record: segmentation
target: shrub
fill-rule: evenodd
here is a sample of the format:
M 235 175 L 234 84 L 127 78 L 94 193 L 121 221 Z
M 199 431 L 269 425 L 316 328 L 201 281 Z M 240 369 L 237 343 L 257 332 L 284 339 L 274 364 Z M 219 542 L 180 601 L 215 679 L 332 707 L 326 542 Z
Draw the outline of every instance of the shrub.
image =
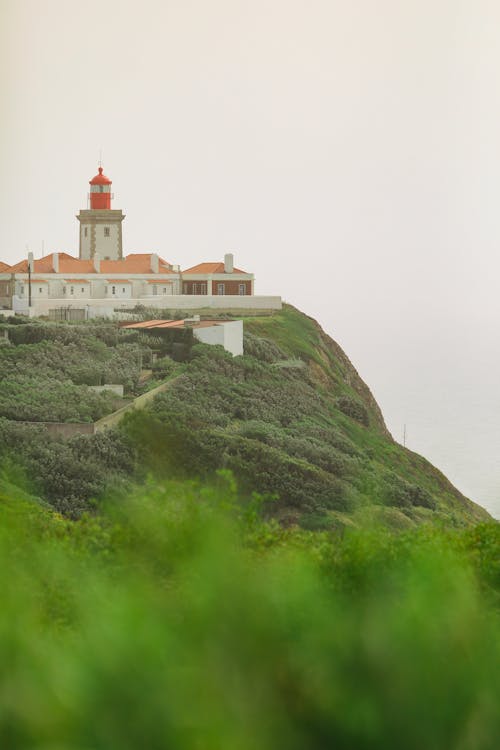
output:
M 342 395 L 336 401 L 336 405 L 338 409 L 348 416 L 365 426 L 369 425 L 368 411 L 364 405 L 358 401 L 346 395 Z

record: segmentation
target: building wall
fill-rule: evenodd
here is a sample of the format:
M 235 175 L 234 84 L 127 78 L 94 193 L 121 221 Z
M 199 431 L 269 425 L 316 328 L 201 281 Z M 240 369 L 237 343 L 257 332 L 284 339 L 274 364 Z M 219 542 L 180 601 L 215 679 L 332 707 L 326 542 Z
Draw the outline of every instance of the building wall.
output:
M 36 280 L 32 280 L 31 286 L 32 298 L 36 297 L 37 298 L 49 298 L 49 284 L 45 282 L 40 282 Z
M 58 298 L 63 296 L 64 294 L 65 283 L 63 279 L 57 278 L 49 281 L 48 285 L 48 292 L 50 297 Z
M 221 345 L 234 356 L 243 355 L 243 321 L 240 320 L 221 323 L 210 327 L 198 328 L 194 328 L 193 333 L 194 337 L 201 342 L 211 345 Z
M 10 279 L 4 279 L 0 281 L 0 307 L 5 308 L 12 308 L 12 298 L 14 291 L 14 282 Z
M 76 280 L 72 283 L 65 284 L 66 292 L 62 295 L 69 302 L 76 299 L 80 300 L 84 299 L 88 299 L 90 296 L 90 283 L 78 280 Z
M 114 283 L 109 283 L 107 286 L 107 297 L 112 300 L 115 299 L 132 299 L 132 284 L 120 283 L 122 282 L 118 281 Z
M 85 223 L 80 226 L 80 235 L 81 259 L 91 259 L 97 253 L 101 258 L 106 259 L 115 260 L 120 258 L 120 245 L 121 225 L 110 222 L 106 224 Z
M 224 284 L 224 295 L 240 295 L 240 285 L 243 285 L 245 289 L 245 295 L 240 296 L 251 295 L 252 293 L 252 286 L 250 280 L 241 281 L 233 280 L 212 280 L 212 295 L 219 295 L 218 288 L 219 284 Z
M 92 280 L 91 287 L 91 295 L 93 299 L 98 299 L 105 298 L 107 294 L 107 288 L 108 284 L 106 279 L 96 279 Z
M 224 293 L 227 295 L 240 295 L 240 284 L 244 285 L 245 295 L 253 295 L 253 278 L 232 278 L 226 274 L 206 275 L 191 275 L 187 278 L 183 276 L 182 283 L 182 293 L 190 295 L 218 294 L 218 284 L 224 284 Z
M 146 297 L 169 296 L 173 294 L 173 285 L 166 283 L 158 282 L 157 284 L 145 283 L 144 286 L 143 296 Z
M 112 296 L 110 292 L 111 287 L 115 286 L 115 298 L 137 299 L 164 296 L 162 289 L 166 288 L 166 296 L 178 293 L 180 284 L 178 276 L 172 274 L 172 279 L 168 278 L 168 283 L 161 281 L 157 281 L 157 295 L 153 295 L 153 285 L 147 282 L 144 274 L 128 274 L 114 283 L 109 284 L 109 277 L 102 274 L 58 274 L 44 274 L 43 286 L 48 288 L 41 296 L 48 296 L 53 299 L 88 298 L 105 300 Z M 17 274 L 15 282 L 10 282 L 14 293 L 21 299 L 28 298 L 28 279 L 27 274 Z M 32 278 L 32 296 L 39 296 L 36 278 Z M 6 279 L 0 279 L 0 284 L 4 283 L 4 288 L 7 289 Z M 71 295 L 70 287 L 73 287 L 73 295 Z M 81 292 L 82 287 L 85 291 Z
M 125 217 L 120 210 L 81 210 L 77 217 L 80 223 L 80 242 L 79 255 L 80 259 L 91 259 L 97 254 L 102 258 L 113 260 L 122 258 L 122 228 L 121 223 Z
M 92 390 L 99 393 L 104 392 L 112 392 L 123 399 L 124 393 L 124 386 L 121 384 L 104 384 L 106 385 L 101 385 L 87 386 Z
M 206 295 L 208 291 L 209 282 L 200 280 L 198 281 L 184 280 L 182 286 L 182 293 L 190 295 Z

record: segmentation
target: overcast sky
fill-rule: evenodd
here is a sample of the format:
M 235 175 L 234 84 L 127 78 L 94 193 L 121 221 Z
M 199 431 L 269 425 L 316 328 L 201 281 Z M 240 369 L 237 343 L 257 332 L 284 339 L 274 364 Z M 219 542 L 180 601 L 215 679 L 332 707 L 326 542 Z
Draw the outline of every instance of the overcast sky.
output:
M 218 260 L 231 248 L 237 266 L 255 273 L 257 294 L 279 294 L 313 316 L 339 341 L 373 390 L 397 439 L 408 421 L 408 444 L 447 471 L 459 487 L 490 507 L 500 495 L 500 468 L 490 442 L 498 438 L 499 305 L 500 45 L 500 4 L 492 0 L 147 0 L 142 1 L 0 0 L 0 165 L 0 260 L 13 263 L 24 257 L 26 244 L 35 252 L 78 251 L 76 212 L 86 206 L 86 195 L 102 149 L 105 172 L 113 181 L 114 207 L 124 209 L 124 251 L 155 252 L 184 268 L 201 261 Z M 490 433 L 485 428 L 484 415 L 491 417 Z

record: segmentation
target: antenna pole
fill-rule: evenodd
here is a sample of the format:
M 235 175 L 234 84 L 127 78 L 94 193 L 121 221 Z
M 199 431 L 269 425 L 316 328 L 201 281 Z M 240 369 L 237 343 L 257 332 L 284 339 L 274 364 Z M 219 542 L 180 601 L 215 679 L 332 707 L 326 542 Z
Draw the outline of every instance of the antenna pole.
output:
M 406 423 L 404 424 L 403 435 L 403 446 L 406 447 L 406 433 L 407 435 Z
M 28 246 L 26 246 L 28 257 L 28 309 L 28 316 L 32 305 L 32 293 L 31 276 L 33 264 L 33 253 L 30 252 Z

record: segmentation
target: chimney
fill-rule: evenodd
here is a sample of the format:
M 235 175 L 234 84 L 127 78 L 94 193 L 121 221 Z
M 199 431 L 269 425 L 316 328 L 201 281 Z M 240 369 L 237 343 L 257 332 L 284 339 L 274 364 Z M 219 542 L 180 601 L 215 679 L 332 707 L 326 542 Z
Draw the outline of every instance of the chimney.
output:
M 159 259 L 158 254 L 155 253 L 151 254 L 151 269 L 152 273 L 158 274 L 159 272 Z
M 224 273 L 228 273 L 229 274 L 233 273 L 234 261 L 234 257 L 232 253 L 227 253 L 224 257 Z
M 95 253 L 93 258 L 94 268 L 94 269 L 96 273 L 100 273 L 101 271 L 100 272 L 101 259 L 98 253 Z
M 59 273 L 59 253 L 54 253 L 52 254 L 53 260 L 53 269 L 54 273 Z

